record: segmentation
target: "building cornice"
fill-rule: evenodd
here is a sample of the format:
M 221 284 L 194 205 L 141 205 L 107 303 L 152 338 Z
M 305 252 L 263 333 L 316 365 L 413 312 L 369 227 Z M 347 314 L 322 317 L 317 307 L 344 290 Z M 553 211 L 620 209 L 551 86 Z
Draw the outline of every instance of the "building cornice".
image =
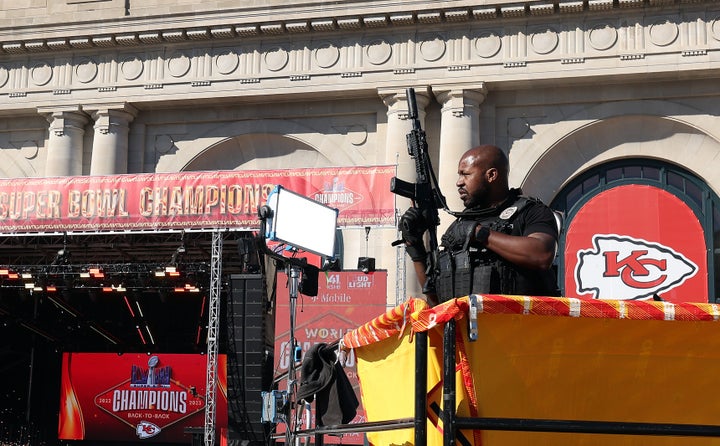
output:
M 708 2 L 646 0 L 622 3 L 617 0 L 578 1 L 578 13 L 564 12 L 558 3 L 545 15 L 531 9 L 541 2 L 527 3 L 523 13 L 509 13 L 510 3 L 496 8 L 489 18 L 482 18 L 463 8 L 459 19 L 449 19 L 451 10 L 380 15 L 368 17 L 321 19 L 220 27 L 162 29 L 91 37 L 36 40 L 15 46 L 11 54 L 0 54 L 0 114 L 8 115 L 52 104 L 57 107 L 81 104 L 84 109 L 96 109 L 109 103 L 128 102 L 141 109 L 174 105 L 188 105 L 211 98 L 217 103 L 259 102 L 279 95 L 286 101 L 334 97 L 338 99 L 374 96 L 377 89 L 424 84 L 440 91 L 463 85 L 484 84 L 489 92 L 503 89 L 536 88 L 542 85 L 593 85 L 597 82 L 642 82 L 718 78 L 720 71 L 720 4 L 710 8 Z M 573 2 L 562 2 L 568 9 Z
M 557 15 L 601 13 L 616 10 L 647 9 L 677 5 L 716 5 L 714 1 L 694 0 L 567 0 L 511 2 L 499 0 L 493 4 L 470 6 L 456 6 L 456 2 L 442 2 L 452 7 L 420 9 L 421 5 L 429 5 L 435 2 L 412 3 L 417 9 L 400 11 L 389 8 L 376 8 L 370 14 L 344 15 L 348 8 L 335 10 L 326 6 L 320 9 L 326 14 L 334 12 L 338 14 L 304 17 L 308 13 L 295 10 L 286 16 L 281 8 L 270 14 L 251 14 L 228 11 L 211 15 L 195 14 L 191 16 L 145 17 L 87 23 L 80 22 L 62 26 L 58 25 L 0 29 L 0 55 L 37 54 L 53 52 L 92 49 L 123 48 L 172 43 L 271 37 L 276 38 L 282 36 L 289 38 L 315 33 L 344 33 L 350 31 L 375 30 L 386 28 L 462 22 L 503 20 L 512 21 Z M 288 17 L 280 21 L 275 17 Z

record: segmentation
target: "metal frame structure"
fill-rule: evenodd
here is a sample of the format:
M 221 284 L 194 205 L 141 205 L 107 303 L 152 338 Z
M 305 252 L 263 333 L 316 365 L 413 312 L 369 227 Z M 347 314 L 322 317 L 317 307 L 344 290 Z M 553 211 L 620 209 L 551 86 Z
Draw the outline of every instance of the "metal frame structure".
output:
M 210 281 L 209 313 L 207 347 L 207 362 L 206 397 L 204 432 L 204 442 L 206 446 L 214 446 L 215 442 L 216 408 L 216 390 L 219 320 L 220 298 L 221 283 L 223 239 L 219 230 L 214 230 L 212 236 L 212 247 Z

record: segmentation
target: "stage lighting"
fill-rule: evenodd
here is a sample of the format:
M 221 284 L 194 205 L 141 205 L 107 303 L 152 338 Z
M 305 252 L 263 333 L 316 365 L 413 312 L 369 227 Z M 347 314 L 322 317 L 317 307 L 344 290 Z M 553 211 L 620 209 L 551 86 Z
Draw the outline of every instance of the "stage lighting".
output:
M 183 242 L 176 250 L 171 257 L 170 264 L 174 265 L 178 263 L 178 262 L 186 252 L 186 249 Z
M 10 270 L 11 269 L 6 268 L 2 268 L 1 270 L 0 268 L 0 276 L 5 276 L 9 279 L 17 279 L 19 278 L 19 274 Z
M 59 250 L 58 251 L 55 257 L 51 263 L 51 265 L 66 265 L 70 263 L 70 252 L 65 248 Z
M 105 275 L 102 268 L 98 267 L 91 267 L 86 270 L 81 272 L 80 275 L 81 278 L 103 278 L 106 276 Z
M 335 234 L 337 222 L 338 210 L 288 190 L 279 185 L 268 195 L 266 215 L 266 225 L 264 237 L 268 240 L 282 242 L 294 247 L 325 257 L 335 257 Z
M 180 272 L 178 271 L 177 267 L 173 266 L 166 266 L 155 271 L 155 276 L 158 277 L 178 277 L 180 276 Z

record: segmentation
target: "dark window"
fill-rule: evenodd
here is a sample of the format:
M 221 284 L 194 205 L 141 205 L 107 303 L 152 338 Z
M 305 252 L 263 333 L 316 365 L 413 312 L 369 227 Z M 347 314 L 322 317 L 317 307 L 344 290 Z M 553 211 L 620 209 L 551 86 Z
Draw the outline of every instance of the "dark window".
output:
M 624 170 L 624 177 L 627 178 L 642 178 L 642 167 L 640 166 L 627 166 Z
M 647 179 L 658 181 L 660 180 L 660 169 L 653 167 L 646 166 L 643 170 L 643 177 Z
M 623 178 L 623 173 L 621 168 L 616 168 L 612 169 L 608 169 L 606 172 L 606 181 L 609 183 Z
M 667 177 L 667 181 L 668 185 L 672 186 L 683 192 L 685 191 L 684 184 L 684 180 L 681 176 L 674 172 L 668 172 Z

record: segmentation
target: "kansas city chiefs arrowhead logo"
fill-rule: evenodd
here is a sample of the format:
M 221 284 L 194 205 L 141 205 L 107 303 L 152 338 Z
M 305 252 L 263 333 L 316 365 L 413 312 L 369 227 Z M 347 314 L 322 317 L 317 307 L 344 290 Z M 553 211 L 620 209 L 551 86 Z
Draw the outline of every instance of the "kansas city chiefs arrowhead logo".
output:
M 594 235 L 593 240 L 594 248 L 577 251 L 578 261 L 575 272 L 578 295 L 592 293 L 596 299 L 613 299 L 634 300 L 648 298 L 679 286 L 698 272 L 698 266 L 680 253 L 660 244 L 626 236 L 612 235 Z
M 150 438 L 160 433 L 161 428 L 155 424 L 147 421 L 141 421 L 136 427 L 136 432 L 137 436 L 141 439 L 145 439 Z

